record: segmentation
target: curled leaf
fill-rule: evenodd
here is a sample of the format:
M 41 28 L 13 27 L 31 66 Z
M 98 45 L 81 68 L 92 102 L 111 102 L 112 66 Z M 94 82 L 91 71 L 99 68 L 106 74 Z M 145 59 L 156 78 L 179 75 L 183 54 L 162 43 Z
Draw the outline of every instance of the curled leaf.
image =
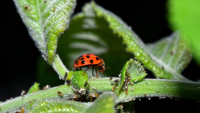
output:
M 27 94 L 35 92 L 40 90 L 39 87 L 39 83 L 34 82 L 36 83 L 32 84 L 34 85 L 32 86 L 31 87 L 27 93 Z
M 171 36 L 173 38 L 169 38 L 166 44 L 167 45 L 160 45 L 156 52 L 161 53 L 160 56 L 158 56 L 151 52 L 154 50 L 150 50 L 139 38 L 121 19 L 111 12 L 106 10 L 92 2 L 92 5 L 94 9 L 95 13 L 99 18 L 103 18 L 108 22 L 109 26 L 110 29 L 115 33 L 119 35 L 127 46 L 127 51 L 132 53 L 135 55 L 135 59 L 136 59 L 142 62 L 145 67 L 149 69 L 154 73 L 157 78 L 163 78 L 170 79 L 185 80 L 187 81 L 188 79 L 181 75 L 180 72 L 183 68 L 185 68 L 190 61 L 191 59 L 191 51 L 189 47 L 185 42 L 180 39 L 180 34 L 176 33 Z M 173 50 L 174 55 L 169 55 L 171 54 L 170 50 Z M 177 66 L 179 68 L 173 68 Z M 153 45 L 156 46 L 156 45 L 157 44 Z

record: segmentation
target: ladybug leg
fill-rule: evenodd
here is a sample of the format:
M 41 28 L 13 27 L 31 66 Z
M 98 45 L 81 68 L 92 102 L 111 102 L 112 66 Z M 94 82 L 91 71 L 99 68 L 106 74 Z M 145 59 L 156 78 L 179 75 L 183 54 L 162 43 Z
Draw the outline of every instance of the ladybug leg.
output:
M 88 68 L 84 71 L 83 76 L 87 70 L 91 68 L 91 66 L 87 66 Z
M 96 74 L 97 79 L 98 78 L 97 71 L 97 66 L 95 66 Z
M 95 76 L 94 73 L 94 66 L 92 66 L 92 75 Z

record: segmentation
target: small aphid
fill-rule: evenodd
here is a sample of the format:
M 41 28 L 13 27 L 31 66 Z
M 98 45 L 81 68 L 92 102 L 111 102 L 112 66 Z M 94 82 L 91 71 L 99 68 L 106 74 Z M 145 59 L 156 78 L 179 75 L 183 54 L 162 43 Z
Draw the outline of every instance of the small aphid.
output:
M 117 79 L 113 81 L 116 83 L 114 84 L 119 84 L 119 80 Z
M 53 12 L 55 13 L 56 9 L 54 6 Z
M 96 89 L 93 85 L 92 88 L 96 90 Z
M 148 81 L 145 82 L 148 83 Z
M 43 90 L 46 90 L 50 88 L 50 87 L 51 86 L 47 85 L 43 87 Z
M 174 54 L 172 50 L 170 53 L 172 56 Z
M 117 109 L 121 110 L 122 113 L 123 111 L 123 105 L 119 105 L 118 104 Z
M 63 95 L 63 93 L 59 91 L 58 90 L 57 94 L 62 97 Z
M 33 99 L 33 101 L 36 101 L 36 99 Z
M 44 3 L 46 3 L 46 0 L 44 0 Z
M 110 82 L 113 78 L 114 77 L 110 77 Z
M 136 65 L 137 63 L 136 59 L 135 61 L 134 61 Z
M 66 81 L 69 86 L 71 83 L 71 82 L 72 81 L 68 80 Z
M 24 96 L 25 95 L 25 91 L 23 90 L 22 89 L 21 96 Z
M 144 96 L 146 96 L 146 93 L 144 93 Z
M 25 109 L 26 108 L 22 107 L 21 110 L 20 110 L 16 113 L 24 113 Z
M 158 92 L 160 90 L 155 90 Z
M 30 101 L 27 103 L 32 103 L 32 101 Z
M 94 101 L 94 99 L 95 99 L 100 96 L 99 95 L 96 91 L 95 93 L 90 93 L 89 96 L 90 97 L 90 101 Z
M 162 65 L 162 69 L 165 70 L 163 66 Z
M 64 78 L 65 81 L 68 75 L 66 71 Z
M 134 82 L 130 82 L 131 85 L 134 85 Z
M 78 94 L 74 94 L 72 98 L 72 100 L 76 101 L 77 99 L 78 101 Z
M 86 87 L 87 83 L 88 85 L 87 80 L 84 84 L 84 87 Z
M 133 99 L 131 98 L 126 100 L 125 101 L 125 102 L 129 102 Z
M 121 73 L 117 76 L 121 77 Z
M 166 87 L 166 85 L 163 86 Z
M 127 83 L 129 83 L 131 79 L 129 78 L 124 81 Z
M 130 89 L 133 90 L 134 90 L 134 88 L 134 87 Z
M 128 94 L 128 88 L 126 88 L 126 94 Z
M 116 87 L 117 86 L 113 85 L 112 92 L 114 92 L 114 91 Z
M 136 83 L 138 79 L 136 79 L 135 81 Z
M 27 6 L 23 7 L 27 10 L 29 7 Z

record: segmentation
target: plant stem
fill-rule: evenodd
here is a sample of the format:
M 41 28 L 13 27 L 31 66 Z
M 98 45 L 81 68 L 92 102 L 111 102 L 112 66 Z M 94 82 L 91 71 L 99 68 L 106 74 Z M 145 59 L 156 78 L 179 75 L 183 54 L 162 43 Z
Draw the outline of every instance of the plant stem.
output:
M 52 66 L 59 76 L 60 79 L 64 79 L 65 73 L 67 72 L 68 74 L 69 71 L 64 65 L 61 60 L 59 56 L 57 55 L 59 54 L 56 54 L 52 63 Z
M 164 97 L 174 98 L 178 98 L 196 100 L 200 100 L 200 83 L 196 82 L 189 82 L 183 81 L 185 82 L 175 80 L 159 79 L 144 79 L 143 81 L 139 82 L 134 85 L 129 85 L 128 88 L 128 93 L 126 94 L 124 90 L 121 91 L 118 96 L 116 100 L 117 103 L 120 102 L 128 101 L 133 100 L 136 98 L 142 98 L 161 97 L 166 98 Z M 33 101 L 33 99 L 36 99 L 36 101 L 52 99 L 58 99 L 54 101 L 59 101 L 59 99 L 66 99 L 72 98 L 73 93 L 74 93 L 71 87 L 71 86 L 66 85 L 62 85 L 62 86 L 51 88 L 47 90 L 40 91 L 22 96 L 16 97 L 15 99 L 9 100 L 0 104 L 1 111 L 0 112 L 4 112 L 19 108 L 27 105 L 29 101 Z M 89 81 L 89 90 L 90 92 L 94 92 L 98 91 L 99 92 L 103 92 L 112 91 L 113 85 L 112 87 L 110 79 L 111 78 L 108 77 L 104 78 L 90 78 Z M 63 93 L 63 97 L 58 96 L 57 92 L 59 91 Z M 120 79 L 118 78 L 113 78 L 112 81 L 116 79 Z

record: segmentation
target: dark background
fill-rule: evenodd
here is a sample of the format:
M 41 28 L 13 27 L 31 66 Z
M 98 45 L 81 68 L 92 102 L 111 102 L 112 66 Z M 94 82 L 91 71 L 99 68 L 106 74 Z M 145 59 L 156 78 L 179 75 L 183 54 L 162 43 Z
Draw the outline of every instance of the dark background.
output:
M 1 21 L 1 55 L 0 57 L 1 59 L 0 91 L 0 101 L 4 101 L 12 97 L 20 96 L 22 89 L 27 91 L 30 87 L 36 80 L 36 66 L 38 58 L 40 54 L 29 35 L 19 15 L 16 10 L 15 6 L 12 0 L 5 0 L 1 7 L 1 14 L 2 12 Z M 149 43 L 154 42 L 163 37 L 170 35 L 172 32 L 170 29 L 169 24 L 167 20 L 166 0 L 136 0 L 107 2 L 100 0 L 95 0 L 95 2 L 106 9 L 111 11 L 116 14 L 124 20 L 128 25 L 132 26 L 132 28 L 139 36 L 145 43 Z M 198 65 L 192 60 L 192 61 L 186 70 L 183 71 L 183 75 L 192 80 L 196 81 L 200 78 L 200 74 Z M 90 0 L 77 0 L 77 6 L 75 10 L 74 14 L 81 11 L 81 9 L 86 2 L 90 2 Z

